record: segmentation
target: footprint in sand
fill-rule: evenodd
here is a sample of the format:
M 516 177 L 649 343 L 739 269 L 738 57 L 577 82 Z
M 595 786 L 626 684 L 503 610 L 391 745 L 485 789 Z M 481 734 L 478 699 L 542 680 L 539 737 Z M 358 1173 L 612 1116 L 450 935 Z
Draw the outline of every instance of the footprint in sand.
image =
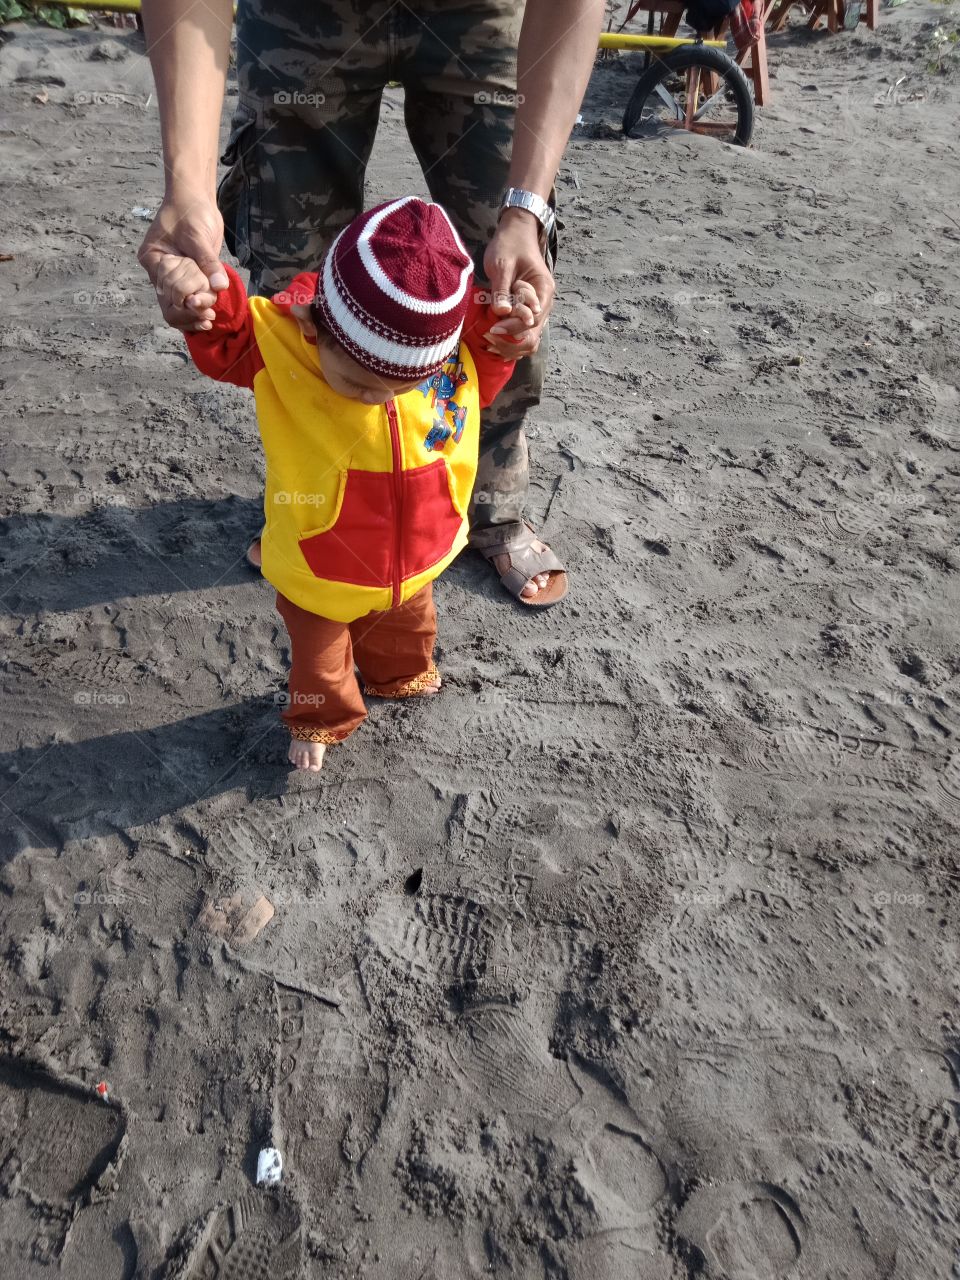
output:
M 62 1249 L 69 1221 L 85 1201 L 88 1194 L 119 1160 L 126 1126 L 120 1108 L 103 1101 L 81 1085 L 64 1081 L 33 1065 L 6 1057 L 0 1060 L 0 1167 L 8 1200 L 0 1217 L 0 1256 L 32 1256 L 54 1261 Z M 16 1203 L 22 1195 L 33 1207 L 30 1212 L 19 1213 Z
M 788 1276 L 800 1257 L 805 1229 L 803 1218 L 795 1201 L 784 1190 L 767 1183 L 726 1183 L 696 1190 L 682 1209 L 677 1222 L 677 1234 L 693 1255 L 694 1264 L 705 1277 L 727 1280 L 780 1280 Z
M 357 1008 L 334 1009 L 317 1000 L 290 990 L 278 990 L 279 1034 L 275 1126 L 290 1164 L 295 1165 L 314 1188 L 330 1193 L 351 1167 L 360 1164 L 377 1139 L 387 1103 L 388 1086 L 386 1064 L 373 1053 L 364 1033 L 363 1016 Z
M 383 899 L 368 928 L 369 940 L 382 959 L 411 981 L 425 982 L 436 987 L 473 985 L 484 973 L 489 949 L 498 933 L 506 926 L 506 913 L 501 909 L 482 905 L 463 895 L 421 893 L 413 900 L 400 896 Z
M 497 1004 L 473 1009 L 462 1023 L 464 1035 L 449 1046 L 451 1059 L 458 1071 L 487 1099 L 509 1113 L 527 1113 L 555 1119 L 567 1113 L 577 1104 L 579 1093 L 564 1065 L 550 1055 L 545 1042 L 520 1012 Z
M 938 776 L 938 801 L 953 816 L 960 817 L 960 751 L 954 751 L 947 758 Z
M 173 1257 L 164 1273 L 164 1280 L 291 1280 L 300 1274 L 302 1246 L 300 1215 L 292 1201 L 277 1192 L 250 1192 L 232 1205 L 216 1210 L 207 1217 L 194 1235 L 194 1243 Z
M 645 1216 L 662 1198 L 668 1187 L 667 1175 L 658 1157 L 640 1135 L 608 1124 L 588 1142 L 584 1156 L 577 1161 L 577 1178 L 590 1195 L 604 1229 L 638 1227 Z

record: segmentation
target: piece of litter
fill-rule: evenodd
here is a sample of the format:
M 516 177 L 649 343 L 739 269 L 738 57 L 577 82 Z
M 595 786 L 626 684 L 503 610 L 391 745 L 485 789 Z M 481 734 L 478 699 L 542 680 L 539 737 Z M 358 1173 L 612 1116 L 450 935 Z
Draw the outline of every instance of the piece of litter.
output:
M 14 255 L 7 253 L 0 253 L 0 262 L 8 262 L 14 260 Z
M 149 208 L 142 206 L 135 206 L 131 211 L 133 216 L 145 220 L 152 221 L 155 216 L 155 211 Z
M 95 1088 L 98 1095 L 105 1101 L 109 1101 L 109 1087 L 107 1081 L 100 1081 Z
M 250 943 L 274 916 L 275 910 L 272 903 L 253 885 L 230 896 L 216 901 L 207 899 L 198 919 L 199 924 L 214 934 L 224 938 L 232 947 L 241 947 Z
M 49 100 L 49 95 L 45 89 L 36 93 L 33 97 L 33 101 L 42 105 L 47 103 Z
M 584 118 L 582 114 L 578 114 L 575 121 L 575 125 L 580 125 L 584 123 Z
M 280 1182 L 282 1173 L 282 1158 L 280 1153 L 276 1148 L 268 1147 L 261 1150 L 258 1156 L 256 1179 L 257 1185 L 275 1185 Z

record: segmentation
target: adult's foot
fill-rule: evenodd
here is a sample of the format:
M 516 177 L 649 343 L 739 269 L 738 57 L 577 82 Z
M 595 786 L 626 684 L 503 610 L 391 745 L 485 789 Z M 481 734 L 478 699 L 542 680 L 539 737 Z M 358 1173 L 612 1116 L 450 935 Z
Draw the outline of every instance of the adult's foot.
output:
M 525 606 L 547 607 L 560 601 L 567 594 L 568 582 L 566 571 L 549 546 L 538 537 L 530 525 L 525 522 L 522 531 L 500 542 L 476 546 L 479 553 L 493 565 L 505 589 Z
M 523 599 L 532 600 L 549 585 L 550 573 L 539 573 L 530 578 L 521 589 L 519 594 Z M 491 562 L 501 578 L 511 569 L 511 556 L 505 553 L 491 558 Z M 538 539 L 533 545 L 537 551 L 550 549 Z

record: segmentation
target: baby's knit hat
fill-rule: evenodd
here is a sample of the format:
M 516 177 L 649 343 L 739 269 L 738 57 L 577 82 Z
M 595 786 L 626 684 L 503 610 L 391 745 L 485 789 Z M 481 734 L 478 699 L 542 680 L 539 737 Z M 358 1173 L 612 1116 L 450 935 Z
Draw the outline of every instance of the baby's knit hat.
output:
M 331 336 L 362 366 L 385 377 L 409 380 L 434 374 L 457 347 L 468 304 L 473 263 L 443 207 L 413 197 L 406 197 L 383 203 L 356 218 L 336 238 L 323 261 L 315 303 Z

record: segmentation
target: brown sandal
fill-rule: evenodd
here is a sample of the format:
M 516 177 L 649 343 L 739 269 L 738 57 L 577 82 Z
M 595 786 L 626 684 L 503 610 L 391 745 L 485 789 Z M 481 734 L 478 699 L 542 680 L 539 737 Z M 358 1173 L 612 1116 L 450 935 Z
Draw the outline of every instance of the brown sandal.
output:
M 484 559 L 492 563 L 495 557 L 506 554 L 510 557 L 510 568 L 499 576 L 501 584 L 520 604 L 528 607 L 547 608 L 559 603 L 568 593 L 568 577 L 563 565 L 548 546 L 542 551 L 536 551 L 532 543 L 542 540 L 525 520 L 525 532 L 511 540 L 475 548 Z M 535 597 L 528 599 L 521 595 L 522 588 L 539 573 L 550 573 L 548 585 L 539 591 Z

